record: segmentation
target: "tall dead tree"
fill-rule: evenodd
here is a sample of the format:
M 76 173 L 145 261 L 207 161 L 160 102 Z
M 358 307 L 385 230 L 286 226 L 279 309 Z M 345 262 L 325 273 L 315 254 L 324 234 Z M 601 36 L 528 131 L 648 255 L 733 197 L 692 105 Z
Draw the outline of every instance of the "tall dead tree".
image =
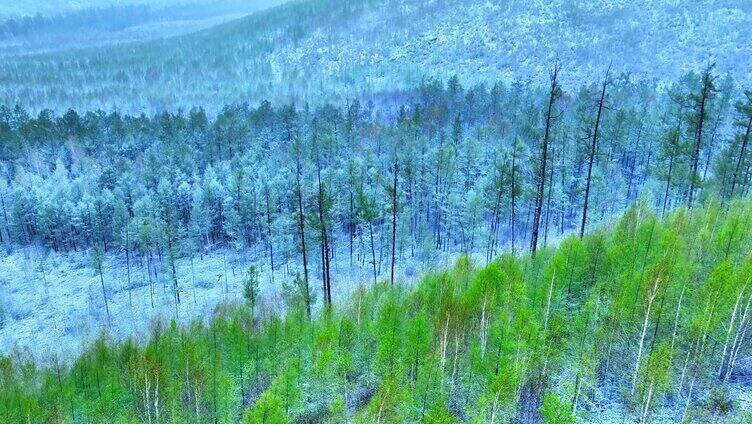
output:
M 545 122 L 544 134 L 541 147 L 541 152 L 539 169 L 537 183 L 537 190 L 535 203 L 531 241 L 531 253 L 535 254 L 537 247 L 545 189 L 546 172 L 548 159 L 548 151 L 551 129 L 553 124 L 556 100 L 560 97 L 562 92 L 557 80 L 560 65 L 556 63 L 551 73 L 550 78 L 551 82 Z
M 393 184 L 391 188 L 392 206 L 392 235 L 391 270 L 391 274 L 390 281 L 392 285 L 394 285 L 395 279 L 396 251 L 397 218 L 397 210 L 398 206 L 397 199 L 398 181 L 399 163 L 395 152 L 395 157 L 393 165 Z
M 511 201 L 510 208 L 510 226 L 511 248 L 512 253 L 516 254 L 515 243 L 516 219 L 517 181 L 516 179 L 517 165 L 516 161 L 517 157 L 517 146 L 518 138 L 515 138 L 513 146 L 511 169 L 510 182 L 511 187 L 510 192 Z
M 606 73 L 602 86 L 599 100 L 597 110 L 588 157 L 588 167 L 585 190 L 584 197 L 582 217 L 580 229 L 580 238 L 584 237 L 587 220 L 587 216 L 589 204 L 589 200 L 591 185 L 592 173 L 597 146 L 599 132 L 602 115 L 605 103 L 606 90 L 609 83 L 609 79 L 610 67 Z
M 710 64 L 702 74 L 702 87 L 700 93 L 691 96 L 695 103 L 697 110 L 696 114 L 693 118 L 695 128 L 695 141 L 692 153 L 691 161 L 690 180 L 690 184 L 687 203 L 688 208 L 692 208 L 699 179 L 698 174 L 699 159 L 702 146 L 703 133 L 704 125 L 708 118 L 708 103 L 713 94 L 716 90 L 712 73 L 715 64 Z

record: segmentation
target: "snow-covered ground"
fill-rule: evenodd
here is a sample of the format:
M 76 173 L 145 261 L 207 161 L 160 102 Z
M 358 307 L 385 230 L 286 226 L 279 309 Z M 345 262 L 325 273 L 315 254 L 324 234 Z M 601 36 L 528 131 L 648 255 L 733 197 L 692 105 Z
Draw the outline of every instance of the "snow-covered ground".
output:
M 146 341 L 154 321 L 168 322 L 176 318 L 181 324 L 212 316 L 216 307 L 222 303 L 242 302 L 242 281 L 246 270 L 252 263 L 261 270 L 262 308 L 282 311 L 282 282 L 291 280 L 299 268 L 299 257 L 272 272 L 260 251 L 219 249 L 193 259 L 180 258 L 176 265 L 182 300 L 176 309 L 165 261 L 157 265 L 158 276 L 150 288 L 145 266 L 140 259 L 131 259 L 131 289 L 128 291 L 126 258 L 119 254 L 107 254 L 104 264 L 104 279 L 111 318 L 108 324 L 102 295 L 101 282 L 92 265 L 91 256 L 85 252 L 57 254 L 36 248 L 27 248 L 0 255 L 0 354 L 16 354 L 31 355 L 44 362 L 56 356 L 69 361 L 104 332 L 115 339 L 133 338 Z M 348 252 L 338 252 L 332 265 L 335 302 L 346 302 L 353 290 L 362 284 L 373 284 L 371 264 L 356 261 L 351 267 Z M 589 424 L 634 422 L 640 419 L 615 400 L 615 394 L 603 393 L 598 389 L 596 399 L 581 407 L 579 422 Z M 430 268 L 447 268 L 455 261 L 457 254 L 444 254 L 429 264 L 421 266 L 417 260 L 403 257 L 400 261 L 397 277 L 402 284 L 412 285 Z M 730 395 L 734 400 L 736 417 L 744 411 L 752 411 L 752 391 L 742 385 L 731 385 Z M 681 402 L 671 408 L 664 408 L 651 415 L 650 422 L 670 424 L 680 420 L 683 410 Z M 319 304 L 322 300 L 318 265 L 313 261 L 310 265 L 311 285 Z M 380 278 L 388 278 L 388 263 L 385 256 Z M 479 265 L 484 261 L 479 257 L 474 259 Z
M 210 317 L 216 306 L 223 302 L 243 302 L 242 281 L 249 266 L 254 263 L 260 270 L 263 307 L 279 310 L 283 307 L 281 292 L 283 281 L 292 281 L 294 273 L 299 271 L 299 259 L 277 268 L 272 275 L 268 263 L 251 252 L 228 249 L 215 250 L 202 256 L 196 255 L 192 264 L 190 258 L 180 258 L 176 264 L 181 300 L 177 307 L 166 267 L 167 261 L 157 264 L 157 278 L 150 287 L 144 262 L 133 258 L 131 265 L 131 290 L 129 290 L 125 255 L 111 253 L 105 257 L 103 276 L 110 314 L 108 324 L 100 279 L 87 252 L 56 254 L 36 248 L 25 248 L 0 256 L 0 354 L 6 354 L 18 349 L 43 360 L 55 356 L 71 358 L 104 332 L 118 340 L 133 336 L 138 339 L 145 339 L 153 322 L 157 320 L 187 323 L 196 318 Z M 332 265 L 333 291 L 336 301 L 346 301 L 350 293 L 360 284 L 371 284 L 373 280 L 371 263 L 350 265 L 349 254 L 343 252 L 336 256 Z M 401 259 L 397 279 L 409 285 L 416 280 L 423 269 L 413 260 Z M 312 262 L 310 285 L 321 302 L 319 266 Z M 451 262 L 453 255 L 446 255 L 432 266 L 445 266 Z M 388 278 L 388 266 L 385 259 L 380 278 Z

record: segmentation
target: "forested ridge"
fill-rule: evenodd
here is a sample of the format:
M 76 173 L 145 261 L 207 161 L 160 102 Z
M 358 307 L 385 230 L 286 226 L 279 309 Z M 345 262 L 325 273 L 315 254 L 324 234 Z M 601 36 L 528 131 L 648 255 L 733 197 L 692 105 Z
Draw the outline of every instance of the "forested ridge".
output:
M 0 417 L 3 422 L 229 422 L 256 423 L 313 422 L 529 422 L 570 423 L 577 419 L 637 421 L 714 422 L 750 419 L 730 395 L 728 382 L 735 380 L 734 367 L 746 352 L 752 294 L 750 290 L 752 233 L 746 230 L 752 222 L 752 207 L 748 200 L 675 211 L 662 220 L 643 202 L 633 207 L 616 223 L 581 237 L 572 235 L 555 247 L 524 255 L 503 254 L 483 267 L 463 255 L 452 269 L 430 273 L 413 289 L 386 281 L 363 284 L 346 302 L 311 316 L 306 287 L 301 282 L 285 287 L 287 311 L 283 316 L 258 306 L 256 273 L 248 270 L 244 306 L 219 306 L 213 319 L 186 327 L 156 325 L 148 343 L 114 343 L 104 336 L 71 365 L 54 360 L 42 368 L 20 357 L 0 358 Z M 621 405 L 614 416 L 597 415 L 613 404 Z
M 203 31 L 151 41 L 43 54 L 10 55 L 0 62 L 0 103 L 38 110 L 48 108 L 64 112 L 69 106 L 81 111 L 97 109 L 152 113 L 201 105 L 213 115 L 224 105 L 269 100 L 278 103 L 342 104 L 356 96 L 412 89 L 425 75 L 446 80 L 456 73 L 466 86 L 485 82 L 527 80 L 544 85 L 550 65 L 557 57 L 567 66 L 561 80 L 567 89 L 574 90 L 597 79 L 610 62 L 617 74 L 625 72 L 651 82 L 671 83 L 690 70 L 703 68 L 712 57 L 721 73 L 727 72 L 746 85 L 751 83 L 749 70 L 752 66 L 752 7 L 748 1 L 727 0 L 673 1 L 637 0 L 552 0 L 548 1 L 420 0 L 297 0 Z

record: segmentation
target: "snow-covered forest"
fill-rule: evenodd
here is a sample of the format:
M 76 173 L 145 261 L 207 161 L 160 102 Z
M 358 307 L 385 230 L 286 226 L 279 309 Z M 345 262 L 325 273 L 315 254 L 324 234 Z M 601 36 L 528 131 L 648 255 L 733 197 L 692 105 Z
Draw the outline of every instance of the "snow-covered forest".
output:
M 251 2 L 240 0 L 153 0 L 147 3 L 140 0 L 109 1 L 66 1 L 44 0 L 38 2 L 27 0 L 18 2 L 10 1 L 0 3 L 0 55 L 5 57 L 28 56 L 35 53 L 64 51 L 79 48 L 157 39 L 182 34 L 188 34 L 245 16 L 252 12 L 283 3 L 285 0 L 255 0 Z
M 529 82 L 537 86 L 546 85 L 552 62 L 560 60 L 567 71 L 560 76 L 568 92 L 601 79 L 610 62 L 616 75 L 627 73 L 649 84 L 674 82 L 690 71 L 700 71 L 710 62 L 717 62 L 719 74 L 730 73 L 749 86 L 752 77 L 752 7 L 747 0 L 532 0 L 511 0 L 500 2 L 481 0 L 299 0 L 206 30 L 177 37 L 68 52 L 4 57 L 0 64 L 0 104 L 21 104 L 36 112 L 48 107 L 62 113 L 71 107 L 80 111 L 100 109 L 149 114 L 201 106 L 214 115 L 226 104 L 257 103 L 266 100 L 300 105 L 342 104 L 361 95 L 394 94 L 417 87 L 426 76 L 446 80 L 457 74 L 463 84 Z M 50 44 L 60 44 L 58 36 Z
M 752 351 L 748 337 L 752 296 L 752 210 L 748 198 L 752 184 L 752 83 L 745 39 L 752 10 L 734 2 L 605 3 L 595 9 L 579 1 L 498 5 L 468 0 L 443 2 L 310 0 L 290 2 L 204 31 L 134 43 L 117 31 L 100 47 L 30 55 L 43 40 L 89 19 L 106 25 L 111 14 L 134 22 L 159 21 L 185 8 L 197 16 L 219 16 L 239 4 L 202 2 L 109 5 L 101 10 L 84 4 L 60 14 L 0 22 L 0 46 L 7 58 L 0 65 L 0 281 L 0 422 L 232 422 L 255 423 L 312 422 L 746 422 L 752 402 Z M 621 44 L 630 54 L 583 52 Z M 553 47 L 550 31 L 571 43 L 569 50 Z M 502 21 L 518 33 L 501 39 Z M 84 31 L 75 42 L 98 46 Z M 717 25 L 695 24 L 702 13 Z M 466 14 L 447 13 L 463 5 Z M 654 56 L 635 58 L 651 48 Z

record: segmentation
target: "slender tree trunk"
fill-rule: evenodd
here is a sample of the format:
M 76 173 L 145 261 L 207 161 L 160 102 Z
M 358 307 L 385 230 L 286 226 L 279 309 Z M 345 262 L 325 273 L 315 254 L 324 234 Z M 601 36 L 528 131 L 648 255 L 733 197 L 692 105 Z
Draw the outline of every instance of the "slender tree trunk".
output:
M 129 305 L 132 309 L 133 306 L 132 299 L 132 284 L 131 280 L 130 259 L 130 230 L 126 224 L 126 257 L 127 277 L 128 291 L 129 301 Z
M 300 234 L 304 277 L 305 289 L 307 298 L 310 298 L 310 291 L 308 267 L 307 250 L 305 234 L 305 218 L 303 204 L 301 182 L 301 165 L 299 151 L 296 156 L 296 191 L 298 207 L 298 227 Z M 311 314 L 310 305 L 308 305 L 307 312 L 308 317 L 310 320 Z
M 688 195 L 688 208 L 692 209 L 698 177 L 698 170 L 700 153 L 702 141 L 704 122 L 705 124 L 706 105 L 711 91 L 712 79 L 710 75 L 710 67 L 703 75 L 703 85 L 700 100 L 695 142 L 692 155 L 691 171 L 690 176 L 690 185 Z
M 178 306 L 180 303 L 180 293 L 177 276 L 175 262 L 175 255 L 173 246 L 174 242 L 171 235 L 168 235 L 168 257 L 173 285 L 173 291 L 175 299 L 175 313 L 176 321 L 178 318 Z
M 369 221 L 370 244 L 371 245 L 372 261 L 374 285 L 376 284 L 377 280 L 376 258 L 374 241 L 373 226 L 373 222 Z
M 103 267 L 101 261 L 101 257 L 98 261 L 98 268 L 103 298 L 106 311 L 106 315 L 108 324 L 110 323 L 110 314 L 108 302 L 105 285 L 103 278 Z
M 739 177 L 739 173 L 741 168 L 746 151 L 747 145 L 752 127 L 752 116 L 751 116 L 746 127 L 746 130 L 743 138 L 739 155 L 735 168 L 730 189 L 729 198 L 733 198 L 734 193 L 737 182 Z
M 741 347 L 745 337 L 747 329 L 750 305 L 752 302 L 752 293 L 747 299 L 746 305 L 743 313 L 733 342 L 731 346 L 731 351 L 730 356 L 724 377 L 723 378 L 724 382 L 728 381 L 730 375 L 734 368 L 738 352 Z
M 11 240 L 10 229 L 7 211 L 5 203 L 4 197 L 1 193 L 0 196 L 0 206 L 2 206 L 4 221 L 5 233 L 7 237 L 6 241 L 10 247 L 10 245 Z
M 670 192 L 672 175 L 674 163 L 674 158 L 673 153 L 669 159 L 669 165 L 667 178 L 666 187 L 664 194 L 662 209 L 662 216 L 666 217 L 665 216 L 666 211 L 667 207 L 669 194 Z
M 510 221 L 510 226 L 511 248 L 512 254 L 516 254 L 515 245 L 516 217 L 516 164 L 517 142 L 517 138 L 515 138 L 513 149 L 512 159 L 511 180 L 511 188 Z
M 587 216 L 589 204 L 589 200 L 591 185 L 592 173 L 597 145 L 598 136 L 605 99 L 607 84 L 608 86 L 609 72 L 607 71 L 606 76 L 603 83 L 597 111 L 595 124 L 593 132 L 592 140 L 589 151 L 588 160 L 588 167 L 585 190 L 582 217 L 580 229 L 580 238 L 584 237 L 585 230 L 587 222 Z
M 146 256 L 147 261 L 146 264 L 147 277 L 148 281 L 150 298 L 151 307 L 154 308 L 153 286 L 151 270 L 151 251 L 149 251 Z M 142 252 L 142 258 L 144 256 Z M 142 264 L 143 264 L 143 260 L 142 259 Z
M 721 358 L 721 364 L 719 368 L 718 374 L 718 378 L 722 380 L 724 376 L 726 370 L 727 360 L 727 355 L 729 344 L 734 326 L 740 302 L 743 296 L 746 289 L 746 285 L 744 285 L 741 290 L 736 299 L 729 322 L 725 340 Z
M 394 285 L 395 279 L 396 251 L 397 220 L 397 208 L 398 206 L 397 199 L 399 163 L 395 158 L 394 165 L 394 172 L 392 196 L 392 244 L 391 267 L 391 276 L 390 280 L 392 285 Z
M 648 301 L 641 333 L 635 367 L 633 374 L 632 383 L 631 396 L 635 393 L 640 363 L 643 351 L 644 342 L 649 322 L 652 305 L 658 291 L 659 280 L 656 279 L 648 295 Z
M 267 240 L 270 259 L 270 263 L 271 271 L 270 276 L 272 284 L 274 281 L 275 264 L 274 261 L 274 248 L 272 238 L 272 223 L 270 203 L 270 199 L 269 190 L 267 186 L 265 199 L 266 201 L 267 228 Z
M 537 249 L 538 239 L 541 222 L 541 218 L 545 186 L 546 169 L 548 158 L 548 148 L 551 129 L 553 122 L 554 105 L 559 95 L 559 87 L 557 82 L 558 72 L 559 71 L 558 64 L 556 64 L 551 75 L 551 85 L 546 116 L 544 135 L 541 148 L 540 167 L 538 174 L 537 191 L 535 202 L 530 251 L 534 255 Z
M 322 268 L 324 284 L 324 289 L 325 301 L 328 306 L 331 306 L 332 302 L 330 271 L 328 236 L 326 221 L 324 210 L 324 190 L 321 178 L 321 168 L 319 164 L 318 169 L 318 203 L 319 221 L 321 234 L 322 254 Z
M 496 250 L 496 246 L 498 242 L 499 222 L 501 213 L 500 209 L 501 205 L 503 181 L 500 177 L 496 201 L 493 208 L 492 218 L 487 253 L 487 262 L 491 261 L 495 255 Z
M 653 394 L 654 384 L 654 379 L 651 378 L 650 383 L 646 397 L 645 403 L 641 417 L 641 423 L 644 424 L 648 422 L 647 420 L 649 411 L 649 408 L 651 400 Z
M 546 211 L 544 227 L 544 247 L 547 247 L 547 243 L 549 227 L 551 211 L 551 204 L 553 188 L 553 184 L 555 169 L 555 148 L 553 148 L 551 155 L 551 169 L 549 173 L 548 191 L 546 205 Z
M 350 214 L 349 219 L 349 226 L 348 230 L 349 236 L 349 251 L 350 267 L 354 266 L 353 265 L 353 248 L 355 232 L 355 226 L 354 201 L 353 191 L 351 188 L 350 192 L 349 201 Z

